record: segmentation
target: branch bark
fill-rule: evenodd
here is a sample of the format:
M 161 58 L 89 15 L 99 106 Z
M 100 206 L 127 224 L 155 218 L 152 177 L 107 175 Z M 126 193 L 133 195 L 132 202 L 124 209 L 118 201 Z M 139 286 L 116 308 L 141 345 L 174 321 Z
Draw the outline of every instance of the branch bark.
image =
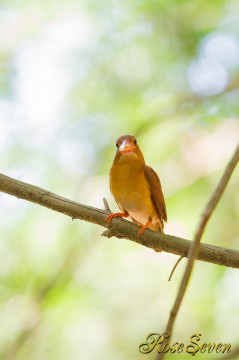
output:
M 186 291 L 193 268 L 194 262 L 197 257 L 198 253 L 200 249 L 200 242 L 207 224 L 221 197 L 226 187 L 237 164 L 239 160 L 239 144 L 230 161 L 225 169 L 223 174 L 218 184 L 209 201 L 206 206 L 196 230 L 193 243 L 189 250 L 188 261 L 180 285 L 174 304 L 170 313 L 165 333 L 172 335 L 173 327 L 184 296 Z M 158 353 L 155 360 L 163 360 L 165 353 Z
M 109 225 L 105 220 L 110 211 L 103 210 L 80 204 L 38 187 L 13 179 L 0 173 L 0 191 L 37 204 L 58 212 L 69 216 L 73 219 L 78 219 L 83 220 L 100 225 L 108 229 L 101 235 L 109 237 L 114 236 L 118 238 L 124 238 L 153 249 L 156 251 L 163 251 L 179 255 L 187 256 L 188 251 L 193 241 L 191 241 L 177 237 L 156 232 L 147 229 L 140 238 L 137 237 L 138 233 L 138 226 L 126 220 L 117 218 L 112 221 Z M 212 245 L 202 244 L 199 251 L 197 258 L 199 260 L 235 268 L 239 268 L 239 251 Z

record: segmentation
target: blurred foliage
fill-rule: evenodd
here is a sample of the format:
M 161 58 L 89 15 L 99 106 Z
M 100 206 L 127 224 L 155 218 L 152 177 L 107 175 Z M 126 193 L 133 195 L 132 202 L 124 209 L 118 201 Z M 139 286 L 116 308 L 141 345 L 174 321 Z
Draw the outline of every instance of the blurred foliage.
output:
M 135 134 L 147 161 L 160 175 L 166 199 L 169 221 L 165 232 L 182 237 L 191 238 L 201 213 L 238 141 L 239 127 L 239 1 L 114 0 L 94 1 L 85 0 L 55 1 L 2 1 L 0 5 L 0 130 L 1 172 L 95 207 L 103 207 L 102 198 L 106 196 L 112 209 L 117 209 L 108 188 L 108 173 L 114 154 L 115 139 L 122 134 Z M 174 255 L 157 253 L 124 240 L 102 238 L 100 228 L 92 224 L 76 221 L 1 193 L 0 296 L 0 358 L 12 360 L 69 359 L 146 359 L 137 349 L 149 332 L 163 332 L 180 281 L 182 265 L 178 269 L 171 284 L 166 281 L 176 259 Z M 203 334 L 203 342 L 231 342 L 233 346 L 238 344 L 238 271 L 204 263 L 197 263 L 186 297 L 175 328 L 173 339 L 188 342 L 191 335 L 198 332 Z M 207 229 L 203 241 L 231 248 L 238 248 L 238 224 L 239 202 L 237 169 Z M 213 355 L 197 354 L 197 359 L 212 359 Z M 146 358 L 154 359 L 153 353 Z

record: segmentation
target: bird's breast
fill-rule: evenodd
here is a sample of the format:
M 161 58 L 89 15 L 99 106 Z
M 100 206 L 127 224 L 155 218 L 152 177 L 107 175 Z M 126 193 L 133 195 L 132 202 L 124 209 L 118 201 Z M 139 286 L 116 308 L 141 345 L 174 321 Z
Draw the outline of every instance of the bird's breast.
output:
M 142 164 L 138 162 L 132 162 L 129 164 L 126 163 L 117 165 L 113 165 L 110 172 L 110 185 L 112 193 L 116 200 L 122 210 L 126 210 L 132 218 L 142 224 L 147 222 L 149 217 L 155 218 L 157 217 L 155 209 L 151 199 L 151 195 L 148 182 L 147 181 L 144 174 L 144 170 Z

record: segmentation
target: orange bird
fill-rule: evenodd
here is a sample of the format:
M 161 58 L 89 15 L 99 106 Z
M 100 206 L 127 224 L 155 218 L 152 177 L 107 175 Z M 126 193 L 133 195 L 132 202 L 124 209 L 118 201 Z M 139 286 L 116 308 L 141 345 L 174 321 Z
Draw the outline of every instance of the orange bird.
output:
M 128 217 L 140 227 L 139 236 L 143 233 L 146 228 L 149 228 L 155 231 L 163 232 L 164 226 L 164 222 L 167 222 L 167 215 L 165 203 L 160 180 L 156 172 L 150 167 L 146 165 L 143 155 L 138 145 L 135 137 L 130 135 L 125 135 L 118 138 L 116 142 L 117 151 L 110 172 L 110 189 L 121 211 L 117 213 L 113 213 L 108 216 L 106 220 L 110 221 L 115 217 Z

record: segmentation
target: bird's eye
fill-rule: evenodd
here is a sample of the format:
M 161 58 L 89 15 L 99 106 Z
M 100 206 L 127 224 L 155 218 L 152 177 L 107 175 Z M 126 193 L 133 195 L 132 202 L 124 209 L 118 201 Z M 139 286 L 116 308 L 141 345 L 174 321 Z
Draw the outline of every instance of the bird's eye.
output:
M 137 144 L 137 140 L 135 138 L 134 142 L 135 146 Z
M 116 142 L 116 147 L 119 148 L 119 144 L 117 143 Z

